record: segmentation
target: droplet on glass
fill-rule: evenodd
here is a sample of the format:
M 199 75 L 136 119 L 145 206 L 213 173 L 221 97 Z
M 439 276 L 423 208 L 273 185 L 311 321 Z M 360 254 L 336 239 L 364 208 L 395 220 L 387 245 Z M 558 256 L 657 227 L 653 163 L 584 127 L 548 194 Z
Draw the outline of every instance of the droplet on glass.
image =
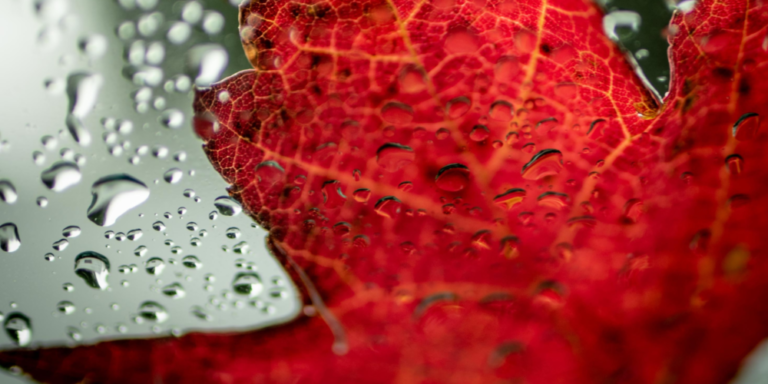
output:
M 94 34 L 87 37 L 81 39 L 79 43 L 79 47 L 82 52 L 91 59 L 96 59 L 100 58 L 107 52 L 108 46 L 108 41 L 106 37 L 102 35 L 98 34 Z
M 222 14 L 218 12 L 214 11 L 206 11 L 203 19 L 202 26 L 203 29 L 207 34 L 212 35 L 217 34 L 221 32 L 224 26 L 225 20 Z
M 55 241 L 52 246 L 53 249 L 57 251 L 63 251 L 68 247 L 69 243 L 69 241 L 65 239 L 62 239 Z
M 134 251 L 134 255 L 138 257 L 144 257 L 148 251 L 148 249 L 147 247 L 142 245 L 142 246 L 137 247 Z
M 252 297 L 259 295 L 263 289 L 263 285 L 258 274 L 251 272 L 245 272 L 243 273 L 238 273 L 235 277 L 232 284 L 234 292 L 241 295 L 245 295 Z
M 9 338 L 18 346 L 23 347 L 28 346 L 31 341 L 32 335 L 31 320 L 26 316 L 20 313 L 10 313 L 6 319 L 4 324 L 5 330 Z
M 228 63 L 228 55 L 226 49 L 220 45 L 213 43 L 197 44 L 187 51 L 186 62 L 187 74 L 195 78 L 196 85 L 202 87 L 209 86 L 220 79 L 220 77 Z
M 725 162 L 728 169 L 730 173 L 734 175 L 738 175 L 742 173 L 743 169 L 743 162 L 744 164 L 743 158 L 737 154 L 733 154 L 726 157 Z
M 180 283 L 176 282 L 167 285 L 162 288 L 163 294 L 173 299 L 179 299 L 185 297 L 186 293 L 183 287 Z
M 165 172 L 163 177 L 165 181 L 171 184 L 175 184 L 182 180 L 182 176 L 183 178 L 183 173 L 180 169 L 176 168 L 172 168 Z
M 154 257 L 147 260 L 145 264 L 145 269 L 149 275 L 160 275 L 165 267 L 165 263 L 162 259 L 157 257 Z
M 0 200 L 8 204 L 13 204 L 17 201 L 18 197 L 16 190 L 14 186 L 10 181 L 6 180 L 0 180 Z
M 242 207 L 239 202 L 228 196 L 221 196 L 214 201 L 214 205 L 220 214 L 227 216 L 236 216 L 242 211 Z
M 17 251 L 21 245 L 21 241 L 19 235 L 17 226 L 13 223 L 6 223 L 0 226 L 0 247 L 3 251 L 11 253 Z
M 186 267 L 192 269 L 199 269 L 202 267 L 202 263 L 200 261 L 196 256 L 192 255 L 189 255 L 182 258 L 182 264 Z
M 140 229 L 134 229 L 127 232 L 127 238 L 132 241 L 135 241 L 141 238 L 144 232 Z
M 41 173 L 41 179 L 44 185 L 55 192 L 61 192 L 80 182 L 82 175 L 78 166 L 74 163 L 65 161 L 61 161 L 56 163 Z
M 184 123 L 184 113 L 177 109 L 169 109 L 164 111 L 160 118 L 163 125 L 168 128 L 176 129 L 182 127 Z
M 67 238 L 72 238 L 77 237 L 81 234 L 81 230 L 80 227 L 76 226 L 69 226 L 65 228 L 64 228 L 62 232 L 62 235 Z
M 471 140 L 478 142 L 482 141 L 488 138 L 490 134 L 488 127 L 484 125 L 479 124 L 474 126 L 470 132 L 469 136 Z
M 260 163 L 255 167 L 256 176 L 259 183 L 264 184 L 271 186 L 283 179 L 285 172 L 284 168 L 277 162 L 273 160 L 268 160 Z
M 637 13 L 633 11 L 627 11 L 623 10 L 621 11 L 613 11 L 603 17 L 603 29 L 605 34 L 611 39 L 615 41 L 620 41 L 621 39 L 620 33 L 616 28 L 630 28 L 632 32 L 638 32 L 641 24 L 641 16 Z
M 57 310 L 61 313 L 67 315 L 69 315 L 75 312 L 76 308 L 74 304 L 72 302 L 68 301 L 60 301 L 57 305 Z
M 92 187 L 93 200 L 87 212 L 88 218 L 97 225 L 104 226 L 111 226 L 124 214 L 130 210 L 138 206 L 148 199 L 150 192 L 146 185 L 140 181 L 126 174 L 115 174 L 100 179 L 95 182 Z
M 166 310 L 163 306 L 156 302 L 152 301 L 146 301 L 140 305 L 139 310 L 139 316 L 145 320 L 161 323 L 168 319 L 168 314 Z
M 107 279 L 109 274 L 110 267 L 109 260 L 104 256 L 96 252 L 88 251 L 78 255 L 75 260 L 75 273 L 83 279 L 88 286 L 103 290 L 107 289 L 108 285 Z

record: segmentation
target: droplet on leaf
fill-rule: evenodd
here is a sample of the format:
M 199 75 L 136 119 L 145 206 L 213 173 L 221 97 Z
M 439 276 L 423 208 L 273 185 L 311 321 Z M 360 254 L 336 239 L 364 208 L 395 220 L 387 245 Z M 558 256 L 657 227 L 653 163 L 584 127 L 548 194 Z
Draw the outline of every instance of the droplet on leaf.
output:
M 452 192 L 456 192 L 465 188 L 469 182 L 470 173 L 469 168 L 462 164 L 454 163 L 455 164 L 450 164 L 443 167 L 437 173 L 435 181 L 437 187 L 445 191 Z
M 553 149 L 544 149 L 533 156 L 529 162 L 524 165 L 521 172 L 524 179 L 531 180 L 538 180 L 544 177 L 558 174 L 563 169 L 562 160 L 562 154 L 559 150 Z
M 398 199 L 393 196 L 387 196 L 382 198 L 375 204 L 374 209 L 376 213 L 384 217 L 389 218 L 395 218 L 400 212 L 402 203 Z
M 569 205 L 569 196 L 563 193 L 548 191 L 540 195 L 537 199 L 539 205 L 548 207 L 559 210 L 563 209 Z
M 760 120 L 760 116 L 756 113 L 746 113 L 739 118 L 734 125 L 732 131 L 733 136 L 738 140 L 745 140 L 752 139 L 756 137 L 759 130 Z
M 516 205 L 522 202 L 526 195 L 526 190 L 519 188 L 514 188 L 508 190 L 505 192 L 494 197 L 493 202 L 498 205 L 505 209 L 509 210 Z
M 469 135 L 470 139 L 474 141 L 479 142 L 484 140 L 489 137 L 490 132 L 488 128 L 484 125 L 480 125 L 478 124 L 473 127 Z
M 386 143 L 377 150 L 377 164 L 388 172 L 394 172 L 400 170 L 415 160 L 415 154 L 412 148 L 396 143 Z
M 382 107 L 381 111 L 382 119 L 388 123 L 401 125 L 410 123 L 413 119 L 413 109 L 409 106 L 403 103 L 397 102 L 390 102 Z
M 452 119 L 456 119 L 462 116 L 468 112 L 471 106 L 471 102 L 469 98 L 465 96 L 460 96 L 449 101 L 446 106 L 446 110 L 448 117 Z
M 725 162 L 727 166 L 730 173 L 734 175 L 738 175 L 742 173 L 743 169 L 743 158 L 737 154 L 733 154 L 726 157 Z

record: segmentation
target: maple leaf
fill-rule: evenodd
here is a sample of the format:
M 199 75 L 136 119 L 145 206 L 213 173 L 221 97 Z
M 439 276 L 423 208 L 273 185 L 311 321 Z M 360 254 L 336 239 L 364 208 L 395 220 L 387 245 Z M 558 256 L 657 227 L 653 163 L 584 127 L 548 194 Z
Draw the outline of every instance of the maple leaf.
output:
M 17 365 L 43 382 L 143 382 L 586 383 L 724 383 L 735 375 L 743 359 L 768 332 L 768 267 L 766 259 L 768 219 L 755 213 L 767 209 L 766 132 L 759 129 L 767 107 L 768 3 L 752 0 L 703 0 L 688 14 L 676 13 L 670 25 L 671 90 L 661 104 L 642 84 L 618 48 L 603 35 L 601 10 L 588 0 L 389 0 L 294 2 L 262 0 L 240 6 L 240 36 L 253 67 L 196 94 L 194 126 L 213 165 L 232 186 L 230 192 L 269 233 L 268 245 L 304 292 L 305 313 L 289 324 L 237 335 L 192 334 L 176 339 L 114 341 L 84 348 L 2 352 L 0 364 Z

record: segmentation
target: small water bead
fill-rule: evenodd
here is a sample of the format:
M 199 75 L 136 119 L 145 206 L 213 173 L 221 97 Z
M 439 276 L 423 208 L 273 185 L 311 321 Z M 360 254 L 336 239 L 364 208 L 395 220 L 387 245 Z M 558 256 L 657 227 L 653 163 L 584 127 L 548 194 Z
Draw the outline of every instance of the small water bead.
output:
M 74 285 L 70 283 L 64 283 L 63 286 L 63 290 L 67 292 L 72 292 L 74 289 Z
M 732 134 L 736 139 L 741 141 L 755 138 L 758 133 L 760 125 L 760 116 L 756 113 L 746 113 L 739 118 L 734 125 L 732 130 Z
M 200 261 L 196 256 L 192 255 L 189 255 L 182 258 L 182 264 L 186 267 L 192 269 L 199 269 L 202 267 L 202 263 Z
M 725 162 L 728 169 L 730 173 L 734 175 L 740 175 L 743 171 L 743 164 L 744 162 L 741 156 L 737 154 L 733 154 L 726 157 Z
M 163 306 L 156 302 L 152 301 L 146 301 L 140 305 L 139 310 L 139 315 L 142 319 L 159 323 L 161 323 L 167 320 L 169 316 L 166 310 Z
M 480 125 L 478 124 L 473 127 L 469 135 L 470 139 L 477 142 L 483 141 L 489 137 L 490 133 L 489 129 L 484 125 Z
M 202 198 L 198 196 L 197 195 L 194 199 L 194 200 L 196 203 L 200 203 L 202 200 Z
M 137 247 L 134 251 L 134 255 L 138 257 L 143 257 L 147 255 L 148 249 L 147 247 L 142 245 L 142 246 Z
M 218 212 L 216 211 L 211 211 L 208 216 L 210 220 L 216 220 L 218 216 Z
M 110 230 L 109 230 L 105 232 L 104 235 L 106 239 L 113 239 L 115 236 L 115 232 Z
M 181 21 L 177 21 L 172 24 L 168 30 L 166 37 L 169 42 L 175 45 L 179 45 L 182 44 L 188 40 L 192 33 L 192 27 L 187 22 Z
M 235 293 L 242 295 L 246 295 L 250 297 L 254 297 L 260 294 L 263 289 L 263 285 L 258 274 L 251 272 L 244 273 L 238 273 L 233 280 L 232 286 Z
M 179 299 L 185 297 L 186 293 L 183 287 L 180 283 L 176 282 L 167 285 L 162 288 L 162 293 L 167 296 L 173 299 Z
M 28 346 L 32 338 L 32 331 L 30 318 L 20 313 L 12 313 L 5 320 L 4 326 L 7 336 L 18 346 L 23 347 Z
M 165 172 L 163 177 L 166 182 L 171 184 L 175 184 L 182 180 L 182 176 L 183 178 L 183 173 L 180 169 L 176 168 L 172 168 Z
M 238 243 L 233 246 L 233 252 L 237 253 L 238 254 L 245 254 L 249 252 L 249 245 L 244 241 Z
M 1 200 L 8 204 L 13 204 L 17 201 L 18 197 L 16 190 L 14 186 L 10 181 L 6 180 L 0 180 L 0 200 Z
M 195 306 L 194 308 L 193 306 L 191 313 L 196 317 L 201 320 L 202 320 L 210 322 L 214 320 L 213 316 L 208 313 L 204 308 L 199 306 Z
M 615 41 L 620 41 L 622 37 L 616 28 L 630 28 L 632 32 L 638 32 L 641 24 L 641 16 L 637 13 L 633 11 L 623 11 L 613 11 L 603 17 L 603 29 L 606 35 L 611 39 Z
M 124 214 L 130 210 L 140 205 L 147 200 L 150 194 L 149 189 L 144 183 L 126 174 L 115 174 L 98 179 L 92 186 L 93 199 L 87 213 L 88 218 L 97 225 L 104 226 L 111 226 Z
M 177 212 L 179 215 L 183 215 L 187 213 L 187 209 L 184 207 L 179 207 L 177 211 Z
M 526 190 L 519 188 L 515 188 L 505 191 L 505 192 L 494 197 L 493 201 L 496 204 L 507 210 L 508 210 L 515 206 L 523 201 L 526 195 Z
M 160 120 L 163 125 L 168 128 L 176 129 L 181 127 L 184 123 L 184 113 L 177 109 L 168 109 L 162 113 Z M 182 160 L 176 160 L 179 161 L 184 161 Z
M 377 201 L 374 207 L 374 211 L 378 214 L 384 217 L 389 218 L 393 218 L 397 217 L 400 213 L 402 205 L 399 199 L 398 199 L 393 196 L 386 196 Z
M 189 23 L 194 24 L 200 21 L 203 15 L 203 6 L 197 1 L 191 1 L 186 3 L 182 9 L 181 15 L 181 19 Z
M 464 115 L 469 111 L 471 106 L 471 102 L 469 98 L 465 96 L 461 96 L 453 99 L 448 102 L 446 106 L 446 113 L 450 119 L 456 119 Z
M 21 246 L 21 241 L 19 235 L 17 226 L 13 223 L 6 223 L 1 225 L 0 226 L 0 247 L 3 251 L 11 253 L 17 251 Z
M 207 34 L 212 35 L 217 34 L 221 32 L 224 26 L 225 19 L 221 13 L 214 11 L 206 11 L 203 19 L 202 26 L 203 29 Z
M 377 153 L 377 164 L 388 172 L 395 172 L 403 168 L 413 162 L 415 158 L 415 153 L 411 147 L 395 143 L 387 143 L 378 148 Z
M 213 43 L 203 43 L 195 46 L 187 50 L 186 61 L 186 73 L 191 76 L 195 76 L 194 83 L 200 87 L 207 87 L 219 80 L 221 75 L 228 64 L 228 55 L 227 51 L 223 46 Z
M 55 241 L 52 246 L 53 249 L 57 251 L 62 251 L 66 249 L 69 244 L 68 240 L 64 239 L 60 239 L 60 240 Z
M 82 175 L 79 168 L 75 163 L 64 161 L 60 161 L 55 164 L 41 173 L 41 180 L 49 189 L 56 192 L 60 192 L 65 190 L 80 182 Z
M 48 150 L 52 150 L 55 149 L 58 144 L 58 139 L 55 137 L 50 135 L 46 135 L 41 138 L 41 142 L 44 147 Z
M 191 198 L 195 196 L 196 194 L 194 190 L 190 189 L 187 189 L 183 191 L 183 196 L 188 197 L 186 198 Z
M 464 189 L 469 184 L 470 171 L 465 165 L 454 163 L 455 164 L 450 164 L 440 169 L 437 174 L 435 180 L 437 187 L 445 191 L 452 192 L 457 192 Z
M 32 155 L 33 161 L 36 165 L 43 165 L 45 162 L 45 156 L 42 152 L 38 151 L 34 151 Z
M 203 238 L 208 236 L 208 231 L 204 229 L 203 229 L 199 231 L 198 235 Z
M 269 295 L 271 298 L 278 299 L 286 299 L 290 296 L 289 295 L 286 289 L 281 287 L 277 287 L 270 289 Z
M 61 313 L 66 315 L 70 315 L 76 311 L 76 307 L 75 306 L 72 302 L 68 301 L 60 301 L 57 305 L 57 310 Z
M 121 242 L 125 240 L 126 238 L 126 234 L 122 232 L 118 232 L 115 234 L 115 238 L 116 240 Z
M 51 262 L 55 261 L 55 256 L 51 253 L 46 253 L 44 257 L 45 260 Z
M 202 245 L 202 241 L 198 238 L 196 237 L 190 239 L 190 245 L 197 247 Z
M 134 229 L 127 232 L 127 238 L 132 241 L 135 241 L 141 238 L 144 232 L 140 229 Z
M 241 233 L 239 229 L 240 228 L 233 227 L 226 229 L 226 237 L 230 239 L 235 239 L 239 238 Z
M 242 206 L 237 201 L 232 198 L 228 196 L 222 196 L 215 199 L 214 204 L 219 213 L 225 216 L 237 216 L 242 210 Z
M 188 222 L 186 226 L 186 229 L 190 231 L 197 231 L 198 227 L 198 225 L 197 224 L 193 222 Z
M 157 257 L 153 257 L 148 260 L 145 264 L 145 269 L 149 275 L 160 275 L 165 267 L 165 263 L 162 259 Z
M 547 191 L 540 195 L 537 199 L 539 205 L 559 210 L 566 208 L 570 205 L 570 199 L 567 194 L 551 191 Z
M 157 231 L 164 231 L 166 228 L 165 224 L 161 221 L 157 221 L 152 224 L 152 228 Z
M 166 157 L 169 153 L 169 149 L 163 146 L 159 146 L 154 148 L 152 152 L 154 157 L 161 159 Z
M 110 268 L 109 260 L 104 256 L 95 252 L 88 251 L 90 252 L 84 252 L 78 255 L 75 260 L 75 273 L 83 279 L 85 283 L 93 288 L 104 290 L 109 286 L 107 280 Z
M 558 174 L 563 168 L 562 161 L 562 154 L 559 150 L 553 149 L 544 149 L 532 157 L 530 161 L 523 166 L 521 172 L 523 178 L 527 180 L 538 180 L 545 177 Z

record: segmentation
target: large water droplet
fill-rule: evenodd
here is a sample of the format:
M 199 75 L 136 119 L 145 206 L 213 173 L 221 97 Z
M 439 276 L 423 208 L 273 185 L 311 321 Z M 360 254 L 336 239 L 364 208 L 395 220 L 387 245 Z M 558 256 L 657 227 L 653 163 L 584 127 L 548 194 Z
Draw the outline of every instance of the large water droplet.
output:
M 92 189 L 93 199 L 87 213 L 88 218 L 99 226 L 111 226 L 125 213 L 141 204 L 148 199 L 150 192 L 146 185 L 140 181 L 126 174 L 117 174 L 105 177 L 98 180 L 93 184 Z
M 532 157 L 530 161 L 523 166 L 521 173 L 523 178 L 529 180 L 537 180 L 544 177 L 558 174 L 562 169 L 562 154 L 559 150 L 553 149 L 544 149 Z
M 6 223 L 0 226 L 0 248 L 4 251 L 9 253 L 14 252 L 20 248 L 21 244 L 20 238 L 18 232 L 17 226 L 13 223 Z
M 179 299 L 185 297 L 186 292 L 181 284 L 177 282 L 166 285 L 162 288 L 162 292 L 167 296 L 173 299 Z
M 452 192 L 456 192 L 465 188 L 469 182 L 470 173 L 469 169 L 465 165 L 454 163 L 445 166 L 438 171 L 435 181 L 437 187 L 445 191 Z
M 168 319 L 168 314 L 166 310 L 163 306 L 156 302 L 152 301 L 146 301 L 140 305 L 139 310 L 139 315 L 143 319 L 159 323 L 162 323 Z
M 18 198 L 15 188 L 11 182 L 7 180 L 0 180 L 0 200 L 4 201 L 5 203 L 12 204 L 16 202 Z
M 8 336 L 17 346 L 24 347 L 30 344 L 32 336 L 31 320 L 26 316 L 19 313 L 12 313 L 6 318 L 4 326 Z
M 188 50 L 186 60 L 187 73 L 195 78 L 196 85 L 202 87 L 210 86 L 214 82 L 218 81 L 228 63 L 228 55 L 226 49 L 217 44 L 211 43 L 197 45 Z
M 253 297 L 259 295 L 263 289 L 263 285 L 259 276 L 255 273 L 249 272 L 243 273 L 238 273 L 235 277 L 232 284 L 235 292 L 242 295 L 248 295 L 249 297 Z
M 242 211 L 242 207 L 239 202 L 228 196 L 221 196 L 214 201 L 214 205 L 221 214 L 225 216 L 236 216 Z
M 104 290 L 108 287 L 107 279 L 109 274 L 110 266 L 108 259 L 104 256 L 95 252 L 88 251 L 90 252 L 84 252 L 78 255 L 75 260 L 75 273 L 83 279 L 85 283 L 93 288 Z
M 145 265 L 146 272 L 152 275 L 160 275 L 165 267 L 165 263 L 162 259 L 157 257 L 153 257 L 148 260 Z
M 46 170 L 42 172 L 41 177 L 42 182 L 50 189 L 56 192 L 60 192 L 80 182 L 82 175 L 78 166 L 74 163 L 65 161 L 61 161 L 56 163 Z
M 411 163 L 415 158 L 415 154 L 412 148 L 396 143 L 386 143 L 377 150 L 377 162 L 380 167 L 389 172 L 394 172 L 399 170 Z

